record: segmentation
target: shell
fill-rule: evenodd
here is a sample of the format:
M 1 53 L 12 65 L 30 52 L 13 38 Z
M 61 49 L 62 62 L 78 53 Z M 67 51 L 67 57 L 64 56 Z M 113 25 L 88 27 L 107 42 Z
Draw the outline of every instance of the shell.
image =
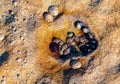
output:
M 68 46 L 65 42 L 61 47 L 61 50 L 64 50 L 68 48 Z
M 67 37 L 71 37 L 71 38 L 75 36 L 74 32 L 67 32 Z
M 78 29 L 82 29 L 80 28 L 85 24 L 81 21 L 78 20 L 74 22 L 74 26 Z
M 59 13 L 58 7 L 54 5 L 50 5 L 52 6 L 49 6 L 48 11 L 52 16 L 57 16 Z
M 80 61 L 74 59 L 73 61 L 73 58 L 70 62 L 70 67 L 71 65 L 72 69 L 78 69 L 82 67 L 80 66 L 82 66 Z
M 85 33 L 89 33 L 91 31 L 86 27 L 84 28 L 83 29 L 84 34 Z
M 67 55 L 70 54 L 70 48 L 68 48 L 64 50 L 63 55 Z
M 48 13 L 46 11 L 43 15 L 45 20 L 48 22 L 53 22 L 54 21 L 54 17 Z
M 49 50 L 50 48 L 51 52 L 59 52 L 59 45 L 57 43 L 53 42 L 52 41 L 49 45 Z
M 55 37 L 53 37 L 52 40 L 52 42 L 59 43 L 61 42 L 61 40 Z

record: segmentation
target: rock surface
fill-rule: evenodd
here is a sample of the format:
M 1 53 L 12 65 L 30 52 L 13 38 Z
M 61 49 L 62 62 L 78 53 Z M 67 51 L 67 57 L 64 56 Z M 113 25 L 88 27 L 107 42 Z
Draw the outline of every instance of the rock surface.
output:
M 120 84 L 120 4 L 120 0 L 46 0 L 1 0 L 0 3 L 0 84 Z M 99 42 L 99 46 L 96 51 L 89 55 L 85 57 L 80 58 L 79 60 L 82 64 L 82 68 L 74 70 L 69 67 L 69 59 L 65 64 L 61 64 L 58 59 L 53 58 L 57 56 L 49 50 L 49 44 L 54 36 L 55 37 L 59 38 L 65 42 L 68 30 L 76 33 L 74 34 L 82 34 L 82 32 L 74 28 L 74 23 L 76 20 L 80 20 L 90 27 L 90 28 L 97 38 Z M 50 23 L 44 20 L 43 13 L 48 10 L 49 5 L 55 5 L 58 7 L 59 13 L 57 17 L 55 17 L 54 21 Z

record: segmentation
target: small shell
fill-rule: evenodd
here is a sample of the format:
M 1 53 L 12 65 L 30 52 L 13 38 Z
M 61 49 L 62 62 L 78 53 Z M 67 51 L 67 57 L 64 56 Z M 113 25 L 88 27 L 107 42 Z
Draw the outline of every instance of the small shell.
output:
M 83 46 L 79 46 L 80 50 L 83 54 L 87 54 L 88 52 L 89 47 L 85 45 L 81 45 Z
M 74 46 L 76 45 L 76 42 L 71 42 L 71 45 Z
M 65 42 L 61 47 L 62 50 L 64 50 L 68 48 L 68 46 Z
M 70 52 L 72 53 L 76 53 L 77 51 L 77 50 L 76 46 L 70 46 Z
M 53 37 L 52 40 L 52 42 L 59 43 L 61 42 L 61 40 L 55 37 Z
M 94 38 L 94 34 L 92 33 L 84 33 L 85 38 L 89 39 L 93 39 Z
M 59 52 L 59 45 L 57 43 L 51 42 L 49 45 L 49 50 L 50 48 L 51 52 Z
M 78 29 L 82 29 L 80 28 L 85 24 L 81 21 L 78 20 L 74 22 L 74 26 Z
M 97 48 L 98 44 L 96 43 L 97 44 L 93 43 L 90 43 L 89 45 L 92 50 L 95 50 Z
M 48 22 L 53 22 L 54 21 L 54 17 L 48 13 L 45 12 L 43 15 L 45 20 Z
M 70 37 L 67 37 L 66 39 L 66 43 L 70 43 L 73 42 L 74 39 Z
M 48 11 L 52 16 L 57 16 L 59 13 L 58 7 L 54 5 L 50 5 L 52 6 L 49 6 Z
M 63 55 L 63 50 L 61 48 L 59 51 L 60 56 L 61 55 Z
M 60 47 L 64 44 L 63 41 L 60 41 L 59 44 Z
M 61 45 L 59 52 L 60 55 L 63 55 L 64 54 L 64 50 L 68 48 L 68 46 L 65 42 L 63 45 Z
M 78 43 L 80 42 L 80 36 L 76 36 L 74 39 L 75 42 Z
M 2 33 L 0 33 L 0 41 L 2 41 L 5 37 L 6 36 Z
M 70 54 L 70 48 L 66 48 L 68 49 L 64 50 L 63 55 L 67 55 Z
M 89 33 L 89 38 L 94 38 L 95 37 L 93 33 Z
M 74 37 L 75 36 L 74 32 L 67 32 L 67 36 L 70 37 Z
M 88 41 L 85 37 L 81 36 L 80 38 L 79 36 L 80 43 L 84 44 L 88 42 Z
M 70 67 L 71 65 L 72 69 L 78 69 L 82 67 L 80 66 L 82 66 L 80 61 L 76 60 L 71 60 L 70 63 Z
M 91 31 L 86 27 L 84 28 L 83 29 L 84 34 L 85 33 L 89 33 Z

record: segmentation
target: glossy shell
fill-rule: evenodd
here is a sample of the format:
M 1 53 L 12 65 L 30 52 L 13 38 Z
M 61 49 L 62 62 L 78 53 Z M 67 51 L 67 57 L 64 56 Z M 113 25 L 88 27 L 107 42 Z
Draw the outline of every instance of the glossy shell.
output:
M 58 7 L 54 5 L 50 5 L 52 6 L 49 6 L 48 11 L 52 16 L 57 16 L 59 13 Z
M 77 69 L 81 68 L 81 62 L 77 60 L 71 60 L 70 63 L 70 67 L 71 65 L 72 69 Z

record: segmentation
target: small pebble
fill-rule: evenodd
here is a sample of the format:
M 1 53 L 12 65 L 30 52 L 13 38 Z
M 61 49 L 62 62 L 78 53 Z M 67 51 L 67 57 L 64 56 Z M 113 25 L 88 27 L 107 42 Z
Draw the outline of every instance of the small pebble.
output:
M 11 15 L 15 13 L 11 10 L 8 10 L 8 13 Z
M 84 28 L 83 29 L 84 34 L 85 33 L 89 33 L 91 31 L 86 27 Z
M 88 41 L 84 36 L 80 36 L 82 37 L 79 37 L 80 43 L 84 44 L 88 42 Z
M 93 33 L 89 33 L 89 38 L 94 38 L 95 37 Z
M 61 40 L 55 37 L 53 37 L 52 40 L 52 42 L 59 43 L 61 42 Z
M 77 20 L 77 21 L 74 22 L 74 26 L 78 29 L 82 29 L 80 28 L 84 25 L 82 21 Z
M 17 6 L 18 4 L 18 2 L 14 2 L 14 6 Z
M 61 47 L 62 50 L 64 50 L 68 48 L 68 46 L 65 42 Z
M 93 38 L 88 40 L 91 41 L 89 42 L 94 44 L 97 43 L 97 40 Z
M 67 32 L 67 37 L 71 37 L 71 38 L 75 36 L 74 32 Z
M 59 52 L 59 45 L 57 43 L 51 42 L 49 45 L 49 50 L 50 48 L 51 52 Z
M 15 21 L 15 14 L 11 14 L 13 15 L 6 16 L 5 19 L 5 24 L 9 24 Z
M 76 47 L 74 46 L 70 46 L 70 52 L 72 53 L 76 53 L 77 51 Z
M 59 51 L 60 56 L 61 55 L 63 55 L 63 50 L 61 48 Z
M 65 51 L 68 47 L 69 46 L 65 43 L 62 45 L 61 46 L 59 52 L 60 55 L 63 55 L 64 53 L 64 49 Z
M 49 22 L 53 22 L 54 21 L 54 17 L 48 13 L 44 13 L 43 15 L 46 21 Z
M 78 43 L 80 42 L 80 36 L 76 36 L 74 39 L 75 42 Z
M 83 45 L 79 47 L 81 52 L 84 54 L 82 55 L 86 54 L 84 55 L 88 54 L 88 51 L 89 47 L 85 45 Z
M 59 12 L 58 7 L 54 5 L 51 5 L 50 7 L 49 5 L 48 12 L 51 14 L 49 15 L 56 16 L 60 13 Z
M 72 69 L 78 69 L 82 67 L 80 66 L 82 66 L 80 61 L 76 60 L 71 60 L 70 63 L 70 67 L 71 65 Z
M 92 33 L 85 33 L 84 35 L 86 39 L 90 39 L 94 38 L 94 34 Z
M 59 44 L 60 47 L 64 44 L 63 41 L 60 41 Z
M 71 46 L 75 46 L 76 44 L 76 42 L 71 42 Z
M 66 39 L 66 43 L 71 44 L 72 43 L 74 39 L 70 37 L 67 37 Z

